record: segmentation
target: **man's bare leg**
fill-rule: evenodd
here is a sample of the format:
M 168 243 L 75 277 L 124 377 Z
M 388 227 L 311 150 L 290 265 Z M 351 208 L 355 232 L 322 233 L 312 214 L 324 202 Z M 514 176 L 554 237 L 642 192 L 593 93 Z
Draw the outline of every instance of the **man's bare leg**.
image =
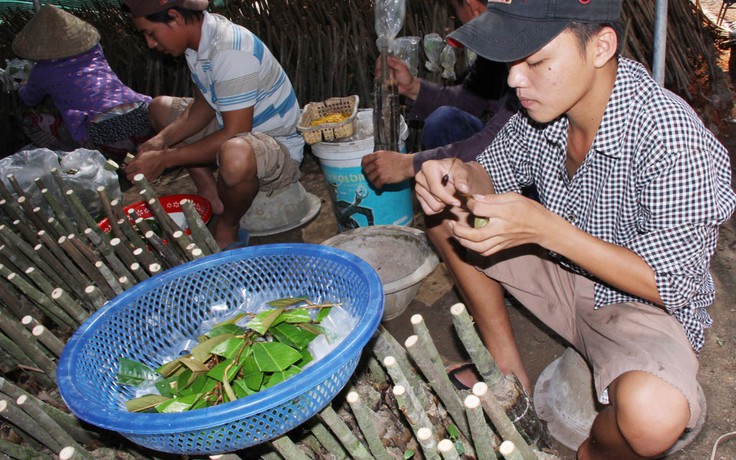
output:
M 237 235 L 240 225 L 240 220 L 250 207 L 259 189 L 259 184 L 255 154 L 250 144 L 240 138 L 234 138 L 227 141 L 221 148 L 219 156 L 220 165 L 217 183 L 217 191 L 223 205 L 223 211 L 216 223 L 213 235 L 220 248 L 224 248 L 229 245 L 238 241 Z
M 672 446 L 683 432 L 690 417 L 689 407 L 684 395 L 671 385 L 658 377 L 643 371 L 631 371 L 620 376 L 608 387 L 611 404 L 598 414 L 593 423 L 590 436 L 578 449 L 577 456 L 579 460 L 637 459 L 656 458 Z
M 212 207 L 212 215 L 220 215 L 223 213 L 224 207 L 223 203 L 219 196 L 217 186 L 213 172 L 209 167 L 189 167 L 188 170 L 189 174 L 197 189 L 197 194 L 208 200 Z
M 501 285 L 466 262 L 464 255 L 466 250 L 455 243 L 447 224 L 447 214 L 433 216 L 426 216 L 427 234 L 445 263 L 470 313 L 478 327 L 479 335 L 502 372 L 506 374 L 514 373 L 524 388 L 531 394 L 532 387 L 523 365 L 514 336 L 504 297 L 504 290 Z

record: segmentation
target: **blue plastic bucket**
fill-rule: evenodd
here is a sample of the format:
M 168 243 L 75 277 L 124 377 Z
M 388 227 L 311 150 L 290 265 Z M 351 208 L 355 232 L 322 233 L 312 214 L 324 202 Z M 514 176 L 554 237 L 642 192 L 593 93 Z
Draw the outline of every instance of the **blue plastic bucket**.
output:
M 364 155 L 374 152 L 374 140 L 372 136 L 365 139 L 346 142 L 321 142 L 311 145 L 312 152 L 319 160 L 331 200 L 333 209 L 340 232 L 356 228 L 377 225 L 397 225 L 404 226 L 411 225 L 413 221 L 413 191 L 410 179 L 398 184 L 386 185 L 380 189 L 375 188 L 364 176 L 361 166 L 361 160 Z M 400 150 L 406 154 L 406 148 L 403 142 L 408 132 L 406 124 L 402 122 Z

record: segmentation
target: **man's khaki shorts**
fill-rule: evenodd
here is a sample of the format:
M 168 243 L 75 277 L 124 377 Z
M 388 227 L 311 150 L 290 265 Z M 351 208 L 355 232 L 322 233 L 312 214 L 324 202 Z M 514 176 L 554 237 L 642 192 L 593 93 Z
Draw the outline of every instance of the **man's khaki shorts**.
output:
M 257 167 L 257 176 L 260 182 L 260 190 L 267 192 L 284 187 L 299 180 L 300 176 L 299 163 L 291 157 L 287 148 L 275 139 L 263 133 L 253 132 L 239 133 L 233 137 L 238 137 L 249 143 L 255 152 Z M 193 98 L 173 98 L 172 106 L 168 115 L 167 124 L 173 122 L 192 102 Z M 184 141 L 187 145 L 193 143 L 220 129 L 215 117 L 206 127 Z
M 611 304 L 598 309 L 594 308 L 594 283 L 589 279 L 566 270 L 548 258 L 546 251 L 536 246 L 529 245 L 512 249 L 489 258 L 473 257 L 472 261 L 488 276 L 498 281 L 523 305 L 576 349 L 592 367 L 595 387 L 600 403 L 609 404 L 607 388 L 617 377 L 629 371 L 646 371 L 668 382 L 684 394 L 690 405 L 690 420 L 688 426 L 693 427 L 700 417 L 701 409 L 699 404 L 697 374 L 699 366 L 697 356 L 693 350 L 680 323 L 662 308 L 638 302 Z

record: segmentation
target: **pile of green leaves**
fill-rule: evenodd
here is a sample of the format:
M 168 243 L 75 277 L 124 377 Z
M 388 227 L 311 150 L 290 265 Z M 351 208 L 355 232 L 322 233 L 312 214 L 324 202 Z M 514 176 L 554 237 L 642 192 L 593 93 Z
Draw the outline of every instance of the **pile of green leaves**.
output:
M 307 347 L 324 330 L 319 324 L 329 313 L 334 304 L 314 304 L 304 297 L 295 297 L 270 301 L 266 304 L 273 308 L 255 315 L 243 313 L 220 323 L 198 338 L 198 343 L 188 353 L 162 365 L 154 370 L 144 364 L 124 357 L 119 357 L 118 383 L 140 387 L 154 385 L 160 394 L 149 394 L 127 401 L 126 408 L 132 412 L 149 412 L 172 413 L 213 406 L 247 396 L 275 385 L 300 372 L 313 358 Z M 254 316 L 243 327 L 235 324 L 247 315 Z M 318 313 L 309 315 L 315 308 Z

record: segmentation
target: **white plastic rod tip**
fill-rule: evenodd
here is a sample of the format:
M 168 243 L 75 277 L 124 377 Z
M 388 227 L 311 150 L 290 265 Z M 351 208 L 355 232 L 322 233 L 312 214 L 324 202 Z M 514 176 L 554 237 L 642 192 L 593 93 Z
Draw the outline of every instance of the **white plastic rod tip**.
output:
M 404 343 L 406 348 L 409 348 L 415 345 L 418 341 L 418 336 L 414 335 L 412 335 L 407 338 Z
M 410 320 L 413 325 L 417 325 L 422 323 L 423 322 L 423 318 L 422 315 L 418 314 L 413 314 L 415 315 L 412 315 Z
M 475 395 L 469 395 L 465 398 L 464 402 L 464 406 L 469 409 L 473 409 L 477 408 L 480 404 L 480 399 Z
M 465 305 L 462 303 L 455 303 L 450 309 L 451 314 L 456 316 L 462 314 L 465 310 Z
M 472 386 L 472 393 L 477 396 L 480 397 L 484 395 L 485 395 L 488 390 L 488 385 L 484 382 L 478 382 Z
M 454 445 L 452 441 L 448 439 L 443 439 L 438 443 L 437 447 L 440 452 L 450 452 L 453 448 L 454 450 Z
M 432 430 L 426 427 L 422 427 L 417 430 L 417 437 L 419 441 L 425 441 L 431 438 L 432 434 Z
M 352 404 L 360 401 L 360 397 L 358 393 L 354 391 L 350 391 L 352 392 L 349 392 L 346 398 L 347 402 Z
M 67 446 L 62 449 L 59 453 L 59 459 L 62 460 L 68 460 L 74 457 L 75 453 L 75 448 L 71 446 Z
M 513 454 L 516 449 L 514 443 L 508 440 L 502 442 L 499 448 L 499 452 L 505 457 L 510 455 Z
M 402 385 L 395 385 L 392 390 L 393 394 L 396 396 L 403 396 L 406 392 L 406 390 L 404 386 Z
M 386 356 L 383 361 L 383 364 L 387 367 L 391 367 L 395 365 L 396 365 L 396 361 L 395 357 L 391 356 Z

